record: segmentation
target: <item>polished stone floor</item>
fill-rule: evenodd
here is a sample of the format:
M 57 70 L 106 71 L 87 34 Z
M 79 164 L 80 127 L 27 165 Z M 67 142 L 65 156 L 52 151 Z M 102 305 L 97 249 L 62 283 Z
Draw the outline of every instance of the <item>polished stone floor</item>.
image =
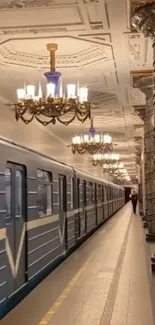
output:
M 148 259 L 144 234 L 142 223 L 139 216 L 132 214 L 130 202 L 124 207 L 101 228 L 49 276 L 32 292 L 11 312 L 0 322 L 1 325 L 10 325 L 14 324 L 23 325 L 153 325 L 150 294 L 149 281 Z

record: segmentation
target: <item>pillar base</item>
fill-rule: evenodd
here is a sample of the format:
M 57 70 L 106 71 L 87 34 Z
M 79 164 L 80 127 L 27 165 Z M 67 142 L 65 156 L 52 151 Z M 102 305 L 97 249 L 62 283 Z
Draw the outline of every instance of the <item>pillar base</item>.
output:
M 152 242 L 155 242 L 155 234 L 153 233 L 147 233 L 146 236 L 146 241 L 150 242 L 148 241 Z
M 143 226 L 144 228 L 148 228 L 148 222 L 146 220 L 144 223 L 143 221 Z

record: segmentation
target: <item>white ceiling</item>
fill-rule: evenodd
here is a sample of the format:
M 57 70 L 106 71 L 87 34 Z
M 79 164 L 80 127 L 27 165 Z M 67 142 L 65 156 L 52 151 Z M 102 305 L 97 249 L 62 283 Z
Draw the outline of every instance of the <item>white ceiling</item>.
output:
M 87 171 L 99 177 L 103 176 L 102 169 L 93 167 L 90 156 L 73 155 L 67 145 L 71 144 L 71 138 L 76 134 L 87 131 L 90 123 L 81 124 L 77 121 L 66 127 L 61 124 L 51 125 L 44 127 L 35 122 L 27 126 L 21 122 L 15 122 L 14 113 L 4 103 L 16 100 L 16 88 L 23 87 L 24 82 L 38 85 L 39 80 L 44 86 L 45 80 L 43 73 L 49 69 L 49 54 L 46 49 L 46 43 L 58 42 L 58 50 L 56 54 L 56 70 L 63 72 L 63 83 L 80 81 L 80 85 L 88 85 L 90 98 L 94 103 L 92 113 L 97 131 L 110 132 L 116 145 L 116 150 L 120 155 L 130 175 L 136 175 L 136 159 L 137 145 L 133 137 L 143 134 L 141 129 L 134 130 L 133 124 L 143 124 L 140 119 L 134 115 L 134 111 L 132 105 L 145 104 L 145 96 L 137 89 L 132 89 L 130 71 L 152 68 L 152 54 L 151 41 L 144 39 L 143 35 L 130 32 L 130 8 L 128 0 L 4 0 L 0 0 L 0 111 L 1 115 L 0 124 L 0 134 L 17 142 L 46 154 L 59 160 Z

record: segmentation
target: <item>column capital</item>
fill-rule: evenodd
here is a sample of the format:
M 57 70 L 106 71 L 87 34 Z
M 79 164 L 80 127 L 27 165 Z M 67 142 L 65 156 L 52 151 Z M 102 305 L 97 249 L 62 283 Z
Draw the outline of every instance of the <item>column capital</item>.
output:
M 154 39 L 155 35 L 155 2 L 146 0 L 145 3 L 136 3 L 132 5 L 131 20 L 131 24 L 132 28 L 138 31 L 143 33 L 145 37 L 150 37 L 148 38 Z
M 146 105 L 133 105 L 135 115 L 139 116 L 142 121 L 146 120 L 145 119 L 145 117 Z M 144 127 L 141 125 L 134 125 L 136 129 L 137 128 Z
M 152 70 L 141 70 L 137 71 L 131 71 L 131 77 L 132 87 L 135 88 L 139 88 L 146 96 L 146 98 L 151 98 L 153 94 L 153 89 L 154 85 L 153 74 Z

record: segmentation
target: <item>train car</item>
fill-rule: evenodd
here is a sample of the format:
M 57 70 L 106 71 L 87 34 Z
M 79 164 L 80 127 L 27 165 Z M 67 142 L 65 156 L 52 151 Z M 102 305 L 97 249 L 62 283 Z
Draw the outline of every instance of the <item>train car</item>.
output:
M 124 189 L 116 185 L 95 178 L 90 175 L 54 160 L 36 152 L 15 144 L 8 140 L 1 138 L 0 141 L 0 249 L 0 316 L 2 317 L 36 285 L 46 275 L 57 265 L 74 249 L 106 220 L 120 208 L 124 205 Z

